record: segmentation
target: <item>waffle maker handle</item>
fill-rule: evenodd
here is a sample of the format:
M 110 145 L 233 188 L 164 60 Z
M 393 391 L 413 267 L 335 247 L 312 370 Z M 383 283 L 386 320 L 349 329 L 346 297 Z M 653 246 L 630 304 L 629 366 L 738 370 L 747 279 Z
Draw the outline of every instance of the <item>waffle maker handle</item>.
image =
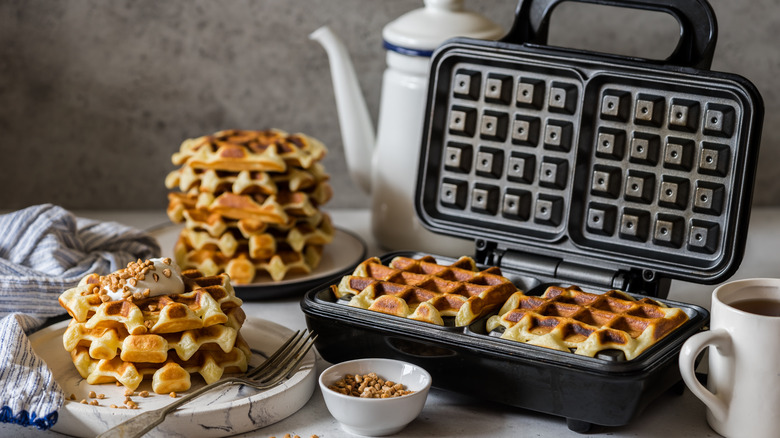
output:
M 519 0 L 515 13 L 515 18 L 512 28 L 501 41 L 514 44 L 528 43 L 538 45 L 546 45 L 548 40 L 549 20 L 553 10 L 558 4 L 567 1 L 663 12 L 672 15 L 680 25 L 680 37 L 674 52 L 663 62 L 672 65 L 710 70 L 717 38 L 717 22 L 713 11 L 707 0 Z M 651 60 L 645 60 L 649 62 L 656 62 Z

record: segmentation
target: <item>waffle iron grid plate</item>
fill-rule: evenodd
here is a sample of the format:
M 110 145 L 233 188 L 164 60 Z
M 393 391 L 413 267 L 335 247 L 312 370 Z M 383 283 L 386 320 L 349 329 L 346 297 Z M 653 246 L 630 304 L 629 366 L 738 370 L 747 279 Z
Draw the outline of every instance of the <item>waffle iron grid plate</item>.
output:
M 732 274 L 739 265 L 744 248 L 763 113 L 761 98 L 750 82 L 738 76 L 683 66 L 674 66 L 562 50 L 538 45 L 456 39 L 439 48 L 432 61 L 428 108 L 418 187 L 418 214 L 433 230 L 500 242 L 499 246 L 605 266 L 616 271 L 636 269 L 694 282 L 715 282 Z

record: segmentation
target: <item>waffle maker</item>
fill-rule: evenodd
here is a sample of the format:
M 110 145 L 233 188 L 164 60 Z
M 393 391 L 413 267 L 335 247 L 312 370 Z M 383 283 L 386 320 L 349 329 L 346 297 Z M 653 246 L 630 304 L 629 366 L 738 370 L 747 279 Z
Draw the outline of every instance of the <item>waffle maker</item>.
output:
M 510 341 L 486 332 L 484 317 L 466 327 L 437 326 L 347 306 L 334 297 L 328 286 L 339 282 L 341 274 L 306 293 L 301 304 L 308 326 L 320 334 L 316 347 L 325 360 L 336 362 L 362 357 L 391 357 L 418 364 L 432 373 L 433 386 L 565 418 L 571 431 L 585 432 L 594 424 L 613 427 L 630 423 L 654 398 L 671 388 L 681 389 L 677 359 L 683 341 L 706 326 L 710 314 L 699 306 L 666 300 L 672 279 L 707 284 L 721 283 L 735 273 L 744 252 L 763 115 L 762 97 L 751 83 L 738 75 L 709 71 L 718 31 L 714 13 L 706 0 L 579 0 L 591 3 L 671 13 L 682 26 L 678 48 L 663 62 L 547 46 L 549 17 L 560 0 L 521 0 L 516 9 L 514 25 L 506 37 L 497 43 L 456 37 L 443 45 L 432 56 L 427 109 L 416 196 L 418 216 L 427 227 L 439 233 L 471 238 L 475 243 L 474 257 L 481 266 L 499 266 L 503 274 L 529 295 L 541 295 L 548 285 L 576 285 L 591 293 L 619 289 L 638 297 L 648 296 L 686 311 L 690 321 L 630 362 L 616 355 L 604 354 L 591 358 Z M 395 256 L 417 257 L 432 255 L 443 265 L 454 261 L 445 257 L 415 252 L 395 252 L 379 257 L 386 264 Z

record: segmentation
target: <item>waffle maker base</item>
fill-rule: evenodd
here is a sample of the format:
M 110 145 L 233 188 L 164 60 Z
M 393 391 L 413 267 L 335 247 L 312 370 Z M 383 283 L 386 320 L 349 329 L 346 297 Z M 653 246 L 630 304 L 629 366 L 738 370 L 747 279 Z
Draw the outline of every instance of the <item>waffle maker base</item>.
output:
M 434 387 L 522 408 L 563 417 L 572 431 L 585 432 L 594 424 L 614 427 L 628 424 L 653 400 L 668 390 L 682 390 L 678 362 L 680 348 L 687 338 L 701 330 L 709 320 L 708 310 L 695 305 L 659 299 L 665 304 L 683 309 L 690 318 L 685 324 L 631 361 L 615 361 L 612 357 L 592 358 L 501 339 L 485 332 L 486 316 L 465 327 L 439 326 L 352 307 L 336 299 L 329 286 L 341 280 L 340 275 L 330 279 L 327 283 L 306 293 L 301 303 L 308 328 L 319 334 L 316 347 L 323 358 L 332 363 L 367 357 L 393 358 L 423 366 L 432 375 Z M 520 289 L 541 291 L 548 283 L 548 279 L 503 271 Z M 419 258 L 427 254 L 415 252 L 393 252 L 379 258 L 385 265 L 396 256 Z M 440 264 L 451 264 L 453 259 L 433 255 Z M 582 285 L 583 289 L 599 292 L 592 287 Z

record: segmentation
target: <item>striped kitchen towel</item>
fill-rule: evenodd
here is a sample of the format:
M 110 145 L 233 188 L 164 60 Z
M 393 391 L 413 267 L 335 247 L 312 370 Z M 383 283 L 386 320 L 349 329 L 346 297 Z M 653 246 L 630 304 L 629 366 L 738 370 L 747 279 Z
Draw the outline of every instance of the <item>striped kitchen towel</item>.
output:
M 160 253 L 159 243 L 149 234 L 115 222 L 101 222 L 78 217 L 58 206 L 43 204 L 0 216 L 0 340 L 0 406 L 0 421 L 46 430 L 56 423 L 57 411 L 62 404 L 64 395 L 47 366 L 33 351 L 27 336 L 44 324 L 47 318 L 66 313 L 56 300 L 62 292 L 76 285 L 86 274 L 94 272 L 104 274 L 123 268 L 130 261 L 158 257 Z

